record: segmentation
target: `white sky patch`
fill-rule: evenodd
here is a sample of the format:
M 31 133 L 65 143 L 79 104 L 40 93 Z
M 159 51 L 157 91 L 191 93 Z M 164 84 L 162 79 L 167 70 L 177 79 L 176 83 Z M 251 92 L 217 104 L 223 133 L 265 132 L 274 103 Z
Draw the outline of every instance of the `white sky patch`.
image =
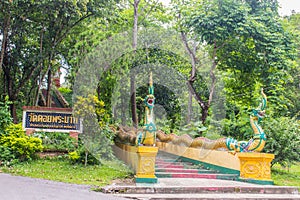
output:
M 279 6 L 279 13 L 282 17 L 283 16 L 291 15 L 293 11 L 297 13 L 300 13 L 300 1 L 298 0 L 278 0 L 280 8 Z

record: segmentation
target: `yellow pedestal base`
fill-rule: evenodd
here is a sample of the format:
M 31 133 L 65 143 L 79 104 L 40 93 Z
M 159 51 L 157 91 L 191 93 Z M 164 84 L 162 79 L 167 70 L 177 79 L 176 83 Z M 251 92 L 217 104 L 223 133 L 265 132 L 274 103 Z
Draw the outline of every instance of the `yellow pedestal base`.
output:
M 268 181 L 272 182 L 271 175 L 271 161 L 275 158 L 274 154 L 259 153 L 255 153 L 251 152 L 252 153 L 239 153 L 237 154 L 240 161 L 240 178 L 245 179 L 252 179 L 260 181 Z
M 139 147 L 122 144 L 115 144 L 117 145 L 113 148 L 115 153 L 117 157 L 125 162 L 130 166 L 132 167 L 136 174 L 136 182 L 141 183 L 157 183 L 157 179 L 155 175 L 155 161 L 158 150 L 158 148 L 157 147 L 147 146 L 137 146 Z
M 159 148 L 155 147 L 143 146 L 139 146 L 138 148 L 137 146 L 138 162 L 138 163 L 136 171 L 136 181 L 139 182 L 157 182 L 157 179 L 155 175 L 155 159 Z

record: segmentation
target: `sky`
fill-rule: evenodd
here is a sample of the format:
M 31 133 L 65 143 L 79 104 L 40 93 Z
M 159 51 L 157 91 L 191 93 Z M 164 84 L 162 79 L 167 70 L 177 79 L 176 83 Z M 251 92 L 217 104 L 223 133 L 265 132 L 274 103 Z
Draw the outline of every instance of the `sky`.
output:
M 296 13 L 300 13 L 300 1 L 298 0 L 278 0 L 280 6 L 279 10 L 279 14 L 283 16 L 290 15 L 292 12 L 293 9 Z

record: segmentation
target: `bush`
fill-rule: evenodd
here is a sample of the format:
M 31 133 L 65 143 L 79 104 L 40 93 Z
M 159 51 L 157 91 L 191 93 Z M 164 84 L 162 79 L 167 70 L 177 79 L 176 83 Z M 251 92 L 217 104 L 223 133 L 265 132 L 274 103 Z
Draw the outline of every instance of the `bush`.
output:
M 53 132 L 35 132 L 33 136 L 41 139 L 43 144 L 44 150 L 53 151 L 61 151 L 68 152 L 73 151 L 76 149 L 77 143 L 76 139 L 69 136 L 69 133 Z
M 1 134 L 0 141 L 0 149 L 4 156 L 1 156 L 1 163 L 9 162 L 16 159 L 20 161 L 29 160 L 35 157 L 35 152 L 41 151 L 43 148 L 41 139 L 27 136 L 23 130 L 21 124 L 12 124 L 7 127 L 2 135 Z
M 85 166 L 88 165 L 97 165 L 101 164 L 100 159 L 98 159 L 91 153 L 88 150 L 85 146 L 81 144 L 76 151 L 70 152 L 69 154 L 69 158 L 72 164 L 84 164 Z
M 275 158 L 272 163 L 273 164 L 278 163 L 283 166 L 286 166 L 294 163 L 300 160 L 300 132 L 299 125 L 300 127 L 299 121 L 293 118 L 283 117 L 277 118 L 269 118 L 264 121 L 263 127 L 267 137 L 266 145 L 264 151 L 268 153 L 272 153 L 275 154 Z
M 10 166 L 19 162 L 16 158 L 12 151 L 10 147 L 2 146 L 0 146 L 0 165 L 6 166 Z

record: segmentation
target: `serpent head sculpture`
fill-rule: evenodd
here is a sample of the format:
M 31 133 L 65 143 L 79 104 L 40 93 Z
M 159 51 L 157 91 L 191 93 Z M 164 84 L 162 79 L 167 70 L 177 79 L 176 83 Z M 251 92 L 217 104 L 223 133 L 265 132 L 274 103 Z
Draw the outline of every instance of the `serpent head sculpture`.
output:
M 253 151 L 258 152 L 262 151 L 265 145 L 266 139 L 266 135 L 263 130 L 259 124 L 264 117 L 265 115 L 265 111 L 267 103 L 267 98 L 262 89 L 261 92 L 262 98 L 261 102 L 257 108 L 252 110 L 252 112 L 250 116 L 250 124 L 252 129 L 254 133 L 254 136 L 248 142 L 246 141 L 238 141 L 231 138 L 226 138 L 226 145 L 228 149 L 228 150 L 238 152 L 251 152 Z
M 149 88 L 149 94 L 145 97 L 144 101 L 145 105 L 145 115 L 143 132 L 139 132 L 136 139 L 136 145 L 141 146 L 139 145 L 153 146 L 155 145 L 156 135 L 157 128 L 156 127 L 154 120 L 154 114 L 153 110 L 155 102 L 154 89 L 152 78 L 152 72 L 150 73 Z

